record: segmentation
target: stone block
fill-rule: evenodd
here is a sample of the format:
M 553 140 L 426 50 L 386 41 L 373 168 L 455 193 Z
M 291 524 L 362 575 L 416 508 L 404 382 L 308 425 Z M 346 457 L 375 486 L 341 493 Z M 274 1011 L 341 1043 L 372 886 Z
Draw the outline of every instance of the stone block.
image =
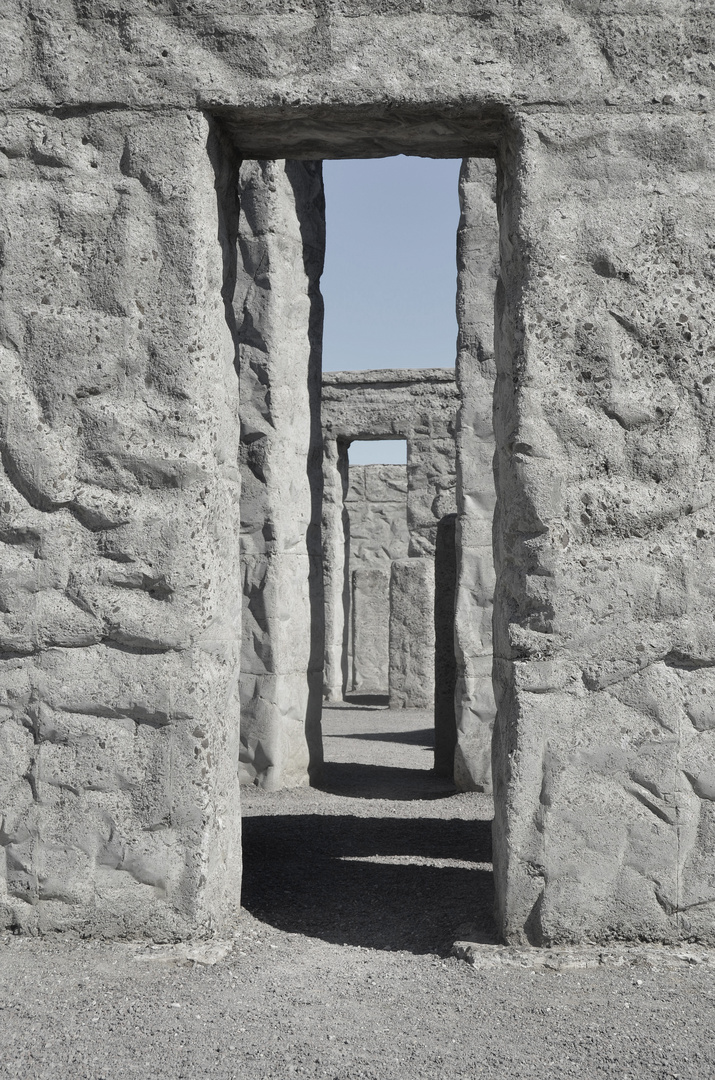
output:
M 392 562 L 390 588 L 389 660 L 389 708 L 434 708 L 434 670 L 435 660 L 434 617 L 434 560 L 425 558 L 410 558 Z
M 0 557 L 3 566 L 0 624 L 0 807 L 3 851 L 0 902 L 2 924 L 30 932 L 72 929 L 84 934 L 173 938 L 227 928 L 239 910 L 241 858 L 237 777 L 238 681 L 238 386 L 228 308 L 233 297 L 225 269 L 234 212 L 232 167 L 211 125 L 201 116 L 152 117 L 112 110 L 59 115 L 14 112 L 3 123 L 3 145 L 13 147 L 0 198 L 2 340 L 0 344 Z
M 307 783 L 323 764 L 320 728 L 324 651 L 323 558 L 321 547 L 322 489 L 322 449 L 319 424 L 322 303 L 318 286 L 325 242 L 321 168 L 315 162 L 244 161 L 237 180 L 240 211 L 238 230 L 239 263 L 235 295 L 243 317 L 236 329 L 241 386 L 241 462 L 243 482 L 241 505 L 241 551 L 243 574 L 243 604 L 241 750 L 241 779 L 271 789 Z
M 386 568 L 364 567 L 353 571 L 352 578 L 352 691 L 362 694 L 387 695 L 389 691 L 389 675 L 390 574 Z
M 521 180 L 513 170 L 500 209 L 503 234 L 511 235 L 518 202 L 521 240 L 502 264 L 503 279 L 522 285 L 504 298 L 497 340 L 496 424 L 498 497 L 496 520 L 495 683 L 498 705 L 494 752 L 496 807 L 494 850 L 500 924 L 506 940 L 542 944 L 611 938 L 715 941 L 712 907 L 715 867 L 710 846 L 715 745 L 708 710 L 715 653 L 710 577 L 715 558 L 710 473 L 703 456 L 714 437 L 710 407 L 713 286 L 711 236 L 715 215 L 713 132 L 694 116 L 679 122 L 676 147 L 670 118 L 621 117 L 539 123 L 524 133 Z M 527 202 L 515 191 L 529 175 Z
M 495 375 L 494 348 L 494 297 L 499 267 L 499 240 L 496 207 L 496 172 L 492 161 L 468 158 L 463 163 L 460 176 L 460 199 L 461 213 L 457 247 L 458 269 L 457 304 L 459 326 L 457 370 L 461 396 L 456 437 L 458 473 L 456 538 L 458 575 L 455 623 L 457 670 L 455 783 L 464 790 L 492 791 L 491 744 L 496 709 L 492 686 L 492 614 L 495 579 L 492 540 L 493 517 L 496 498 L 493 469 L 494 439 L 492 420 Z
M 437 531 L 434 571 L 435 583 L 434 627 L 435 633 L 435 681 L 434 704 L 435 730 L 435 770 L 439 775 L 452 777 L 455 773 L 455 751 L 457 743 L 455 700 L 457 673 L 455 650 L 455 612 L 457 573 L 456 534 L 456 515 L 448 515 L 440 521 Z

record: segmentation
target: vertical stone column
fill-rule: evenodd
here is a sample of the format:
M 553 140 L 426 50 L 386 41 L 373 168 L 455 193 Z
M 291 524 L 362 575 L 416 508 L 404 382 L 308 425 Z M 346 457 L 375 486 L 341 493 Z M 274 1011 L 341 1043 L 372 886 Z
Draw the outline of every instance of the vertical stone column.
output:
M 456 536 L 458 576 L 455 621 L 457 676 L 455 701 L 457 736 L 455 755 L 455 783 L 465 790 L 491 791 L 491 748 L 495 709 L 492 681 L 492 612 L 494 585 L 492 526 L 495 498 L 493 472 L 494 441 L 492 419 L 495 372 L 493 343 L 494 335 L 494 296 L 499 263 L 499 244 L 496 208 L 496 177 L 494 161 L 479 159 L 464 159 L 460 176 L 461 215 L 457 246 L 458 262 L 457 308 L 459 324 L 457 374 L 461 397 L 457 426 L 457 496 L 458 512 Z
M 391 569 L 390 592 L 389 656 L 389 708 L 432 708 L 434 701 L 434 561 L 425 557 L 393 561 Z
M 455 769 L 456 728 L 455 699 L 456 680 L 455 631 L 456 569 L 456 514 L 445 515 L 438 525 L 434 567 L 435 583 L 434 625 L 435 655 L 435 685 L 434 708 L 435 746 L 434 750 L 435 770 L 439 775 L 453 777 Z
M 495 424 L 498 451 L 497 574 L 495 643 L 498 716 L 495 734 L 495 870 L 500 928 L 506 940 L 545 943 L 609 938 L 714 941 L 715 855 L 715 627 L 712 590 L 715 568 L 713 356 L 715 181 L 711 167 L 715 141 L 707 116 L 571 116 L 531 114 L 503 152 L 500 206 L 503 277 L 497 304 L 498 385 Z
M 386 566 L 359 567 L 352 572 L 352 601 L 351 606 L 352 628 L 352 691 L 363 694 L 384 695 L 388 694 L 389 672 L 390 564 Z
M 432 417 L 428 415 L 417 418 L 408 436 L 407 495 L 407 520 L 409 532 L 409 556 L 432 559 L 434 555 L 439 521 L 446 515 L 455 511 L 456 464 L 455 459 L 455 425 L 457 404 L 454 400 L 454 411 L 445 424 L 445 416 Z
M 320 381 L 322 306 L 319 284 L 324 252 L 324 202 L 319 162 L 245 161 L 240 168 L 239 267 L 237 293 L 241 399 L 241 460 L 243 483 L 241 510 L 241 548 L 244 604 L 241 680 L 241 778 L 270 790 L 307 783 L 322 764 L 320 721 L 324 645 L 321 536 L 322 492 L 322 441 L 320 427 Z
M 239 562 L 238 383 L 230 324 L 235 262 L 235 175 L 204 118 L 173 113 L 168 117 L 105 110 L 84 116 L 10 113 L 1 134 L 6 168 L 0 198 L 3 244 L 0 340 L 0 761 L 0 922 L 29 931 L 67 929 L 98 935 L 147 935 L 163 940 L 230 926 L 239 909 L 241 857 L 238 759 Z
M 348 645 L 347 638 L 347 618 L 350 605 L 348 571 L 350 543 L 348 514 L 345 505 L 348 483 L 349 464 L 346 444 L 341 440 L 324 436 L 323 449 L 323 505 L 322 516 L 323 538 L 323 574 L 325 613 L 325 654 L 323 678 L 323 697 L 326 702 L 340 701 L 347 686 L 348 675 L 347 666 Z

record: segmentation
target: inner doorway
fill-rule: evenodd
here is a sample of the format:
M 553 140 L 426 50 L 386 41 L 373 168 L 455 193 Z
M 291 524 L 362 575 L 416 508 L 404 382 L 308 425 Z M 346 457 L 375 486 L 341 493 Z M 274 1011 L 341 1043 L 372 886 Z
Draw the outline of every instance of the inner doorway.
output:
M 323 162 L 326 201 L 326 258 L 321 287 L 325 301 L 323 349 L 324 381 L 334 371 L 355 377 L 342 402 L 351 437 L 345 440 L 347 453 L 344 504 L 345 558 L 343 600 L 345 657 L 342 692 L 324 703 L 325 779 L 330 783 L 342 772 L 333 765 L 369 765 L 372 735 L 381 743 L 380 760 L 390 757 L 404 783 L 411 767 L 422 770 L 433 765 L 435 684 L 434 569 L 436 538 L 442 516 L 454 519 L 456 508 L 456 465 L 454 447 L 457 394 L 449 399 L 445 422 L 440 424 L 423 400 L 428 371 L 453 371 L 457 332 L 455 308 L 459 161 L 399 157 L 374 160 Z M 404 381 L 402 397 L 395 393 L 399 379 Z M 444 387 L 433 382 L 431 396 Z M 324 396 L 324 416 L 330 410 Z
M 322 711 L 326 762 L 311 791 L 269 792 L 246 801 L 246 906 L 288 929 L 301 929 L 337 940 L 350 940 L 390 947 L 434 950 L 465 919 L 479 912 L 487 922 L 491 905 L 491 876 L 488 864 L 491 803 L 489 796 L 475 799 L 458 794 L 451 778 L 437 776 L 433 768 L 432 708 L 388 710 L 383 702 L 354 700 L 343 683 L 338 700 L 328 702 Z M 416 451 L 428 457 L 427 445 L 434 433 L 434 401 L 445 399 L 445 409 L 456 415 L 456 383 L 451 364 L 454 353 L 454 334 L 449 359 L 429 357 L 431 364 L 416 378 L 412 351 L 396 365 L 393 352 L 385 361 L 395 366 L 376 367 L 375 349 L 363 351 L 362 369 L 346 369 L 342 362 L 331 364 L 325 348 L 322 408 L 325 419 L 327 379 L 334 402 L 361 395 L 382 414 L 378 426 L 365 417 L 332 429 L 334 478 L 349 484 L 349 447 L 383 438 L 410 442 L 410 468 Z M 406 562 L 415 567 L 432 563 L 438 523 L 454 509 L 454 476 L 449 486 L 443 473 L 414 488 L 417 497 L 407 511 L 409 536 Z M 277 889 L 260 866 L 290 868 L 285 890 Z M 451 238 L 451 309 L 454 305 L 456 215 Z M 328 236 L 330 232 L 331 191 L 326 183 Z M 332 498 L 333 511 L 344 511 L 344 499 Z M 451 196 L 456 205 L 456 162 Z M 330 312 L 330 296 L 323 276 L 326 305 Z M 417 419 L 405 429 L 408 410 Z M 344 592 L 345 572 L 335 583 Z M 397 837 L 411 836 L 407 849 Z M 375 925 L 375 905 L 379 905 L 379 925 Z M 433 627 L 433 608 L 425 620 Z M 454 424 L 448 438 L 454 443 Z
M 347 490 L 345 500 L 348 559 L 348 603 L 346 632 L 348 653 L 346 696 L 373 697 L 388 705 L 390 689 L 390 583 L 393 563 L 408 558 L 409 538 L 407 519 L 407 444 L 405 440 L 357 441 L 351 443 L 348 452 L 349 465 Z

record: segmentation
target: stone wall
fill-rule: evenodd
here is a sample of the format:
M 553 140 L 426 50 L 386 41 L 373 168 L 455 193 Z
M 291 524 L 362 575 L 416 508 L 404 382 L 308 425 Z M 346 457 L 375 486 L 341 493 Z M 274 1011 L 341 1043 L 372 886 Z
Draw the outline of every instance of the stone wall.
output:
M 504 144 L 499 195 L 503 259 L 497 302 L 497 474 L 495 672 L 498 708 L 495 755 L 497 881 L 501 924 L 508 939 L 538 943 L 608 937 L 714 940 L 715 864 L 711 839 L 715 825 L 715 729 L 711 708 L 715 638 L 710 571 L 715 559 L 711 457 L 715 430 L 710 402 L 714 342 L 710 315 L 715 299 L 715 139 L 706 113 L 656 114 L 524 118 L 518 144 Z M 681 111 L 688 97 L 684 86 L 677 92 Z
M 83 932 L 187 934 L 229 922 L 237 899 L 236 684 L 240 589 L 237 544 L 237 394 L 230 327 L 235 225 L 230 183 L 210 130 L 218 125 L 238 155 L 256 160 L 412 153 L 496 159 L 500 242 L 495 324 L 496 404 L 494 863 L 500 929 L 506 940 L 541 942 L 622 937 L 713 940 L 715 747 L 710 709 L 715 646 L 709 569 L 714 562 L 712 382 L 715 226 L 712 5 L 525 2 L 491 5 L 438 1 L 355 4 L 234 0 L 191 5 L 5 0 L 0 69 L 2 440 L 2 822 L 4 922 L 28 928 L 70 926 Z
M 463 161 L 460 177 L 460 223 L 457 246 L 458 278 L 457 286 L 458 336 L 457 373 L 461 394 L 457 425 L 458 516 L 456 533 L 457 592 L 455 616 L 456 676 L 455 707 L 456 716 L 455 781 L 464 790 L 492 791 L 491 756 L 495 706 L 492 684 L 492 615 L 495 580 L 492 538 L 495 497 L 493 469 L 494 441 L 492 417 L 495 375 L 494 350 L 494 297 L 499 267 L 499 241 L 496 208 L 496 173 L 493 161 L 470 158 Z
M 425 558 L 413 558 L 395 561 L 392 565 L 390 582 L 389 673 L 389 705 L 391 709 L 409 708 L 428 709 L 434 706 L 435 639 L 434 630 L 434 560 Z
M 392 473 L 350 470 L 350 489 L 343 487 L 350 524 L 350 566 L 355 558 L 377 558 L 382 550 L 391 550 L 393 558 L 409 557 L 433 559 L 438 525 L 442 517 L 455 509 L 456 473 L 454 431 L 459 398 L 454 373 L 449 369 L 399 369 L 374 371 L 326 372 L 323 376 L 322 419 L 325 451 L 324 490 L 331 493 L 324 516 L 324 579 L 326 583 L 326 657 L 323 692 L 328 700 L 340 699 L 345 686 L 346 654 L 351 646 L 339 632 L 347 602 L 344 588 L 339 588 L 345 573 L 345 547 L 341 542 L 347 523 L 337 513 L 337 496 L 342 484 L 349 443 L 357 439 L 401 438 L 407 440 L 406 525 L 408 543 L 405 550 L 400 550 L 404 540 L 401 512 L 399 530 L 397 508 L 392 506 L 388 491 L 381 495 L 378 478 Z M 376 518 L 370 502 L 386 499 L 384 512 Z M 434 644 L 432 639 L 432 658 L 427 665 L 428 686 L 433 686 Z M 354 509 L 358 495 L 369 509 L 368 518 Z M 371 476 L 374 493 L 365 487 L 363 477 Z M 415 686 L 416 701 L 425 701 L 424 692 Z M 400 699 L 403 706 L 413 704 L 403 691 Z M 393 466 L 380 466 L 383 471 L 397 468 Z M 376 537 L 366 546 L 367 535 Z
M 351 659 L 352 679 L 350 688 L 354 693 L 386 696 L 389 692 L 389 636 L 390 602 L 389 595 L 391 562 L 383 567 L 361 567 L 351 572 Z
M 243 587 L 243 635 L 241 669 L 241 779 L 270 790 L 303 784 L 319 771 L 323 759 L 320 726 L 323 641 L 323 602 L 320 527 L 322 476 L 319 412 L 322 305 L 319 289 L 324 247 L 324 205 L 320 164 L 297 162 L 243 162 L 238 176 L 239 216 L 236 303 L 239 319 L 236 331 L 239 348 L 242 495 L 241 504 L 241 556 Z
M 237 780 L 238 726 L 239 554 L 238 385 L 230 323 L 233 283 L 230 252 L 236 226 L 235 173 L 201 115 L 161 117 L 112 111 L 64 117 L 12 111 L 1 128 L 5 167 L 0 204 L 2 253 L 0 371 L 0 557 L 3 561 L 0 606 L 0 917 L 4 924 L 31 931 L 69 928 L 92 934 L 150 934 L 160 939 L 228 925 L 238 911 L 241 857 Z
M 405 465 L 374 465 L 350 466 L 348 488 L 345 499 L 349 530 L 349 572 L 351 584 L 348 652 L 351 675 L 349 686 L 354 692 L 388 695 L 389 643 L 389 591 L 390 569 L 393 560 L 407 557 L 409 537 L 407 526 L 407 478 Z

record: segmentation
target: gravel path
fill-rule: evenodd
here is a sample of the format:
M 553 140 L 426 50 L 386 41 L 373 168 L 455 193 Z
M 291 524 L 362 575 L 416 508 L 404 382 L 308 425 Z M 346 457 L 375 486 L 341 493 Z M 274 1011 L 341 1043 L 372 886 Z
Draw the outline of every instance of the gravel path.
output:
M 615 949 L 599 964 L 599 950 L 550 955 L 545 969 L 545 953 L 481 946 L 474 965 L 447 955 L 461 923 L 470 921 L 485 941 L 490 935 L 489 799 L 458 793 L 431 774 L 429 714 L 416 712 L 391 713 L 369 704 L 325 710 L 327 768 L 321 788 L 271 794 L 249 791 L 245 799 L 245 914 L 232 940 L 189 947 L 87 942 L 71 936 L 47 940 L 0 937 L 0 1078 L 234 1078 L 238 1080 L 283 1080 L 295 1077 L 359 1080 L 495 1078 L 659 1080 L 711 1080 L 715 1072 L 715 957 L 704 950 Z

